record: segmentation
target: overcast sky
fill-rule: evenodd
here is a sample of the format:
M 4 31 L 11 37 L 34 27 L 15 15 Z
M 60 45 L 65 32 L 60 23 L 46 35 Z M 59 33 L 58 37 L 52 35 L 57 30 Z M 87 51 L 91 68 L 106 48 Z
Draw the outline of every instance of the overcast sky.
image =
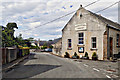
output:
M 17 36 L 21 33 L 23 37 L 23 38 L 27 38 L 32 37 L 36 39 L 40 38 L 41 40 L 45 40 L 54 39 L 60 37 L 61 37 L 62 33 L 61 31 L 70 18 L 74 15 L 72 14 L 68 16 L 51 23 L 43 26 L 38 26 L 55 19 L 66 14 L 76 10 L 80 7 L 80 3 L 81 5 L 82 3 L 83 7 L 88 4 L 96 0 L 60 0 L 18 0 L 4 0 L 6 1 L 2 1 L 2 6 L 0 7 L 2 10 L 2 17 L 0 17 L 0 22 L 2 22 L 0 25 L 6 26 L 8 22 L 16 22 L 18 26 L 18 28 L 19 29 L 15 30 L 15 36 Z M 115 22 L 118 22 L 118 4 L 117 4 L 112 7 L 102 12 L 98 13 L 107 18 Z M 120 0 L 100 0 L 100 1 L 86 8 L 88 10 L 95 12 L 104 8 Z M 39 28 L 34 28 L 37 27 Z M 26 30 L 29 29 L 31 30 Z

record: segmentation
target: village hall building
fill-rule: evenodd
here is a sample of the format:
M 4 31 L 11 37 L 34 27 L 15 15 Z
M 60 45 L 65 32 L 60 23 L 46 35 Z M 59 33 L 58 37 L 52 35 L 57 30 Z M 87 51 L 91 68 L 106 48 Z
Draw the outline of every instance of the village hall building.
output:
M 114 54 L 120 54 L 120 24 L 117 23 L 107 19 L 90 11 L 89 11 L 82 7 L 82 4 L 80 7 L 69 21 L 65 26 L 62 31 L 62 37 L 61 44 L 60 42 L 62 49 L 58 52 L 62 52 L 59 54 L 62 56 L 64 56 L 66 51 L 67 52 L 71 55 L 69 56 L 73 56 L 75 52 L 81 57 L 85 55 L 85 52 L 87 52 L 90 59 L 92 58 L 93 51 L 94 53 L 95 51 L 98 56 L 98 60 L 105 60 L 110 58 L 111 56 L 112 58 Z

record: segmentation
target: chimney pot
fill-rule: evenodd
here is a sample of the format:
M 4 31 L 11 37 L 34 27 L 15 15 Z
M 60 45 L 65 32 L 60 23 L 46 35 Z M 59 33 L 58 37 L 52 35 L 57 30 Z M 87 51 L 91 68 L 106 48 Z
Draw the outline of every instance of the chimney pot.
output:
M 82 5 L 79 6 L 82 7 Z

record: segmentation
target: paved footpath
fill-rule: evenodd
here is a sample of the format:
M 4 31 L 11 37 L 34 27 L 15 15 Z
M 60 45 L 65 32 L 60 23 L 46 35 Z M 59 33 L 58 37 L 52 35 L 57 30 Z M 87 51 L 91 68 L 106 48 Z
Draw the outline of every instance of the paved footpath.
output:
M 107 78 L 105 79 L 110 78 L 117 78 L 118 76 L 117 77 L 117 63 L 110 63 L 115 65 L 113 66 L 116 66 L 116 67 L 111 67 L 116 69 L 114 70 L 108 70 L 112 74 L 114 75 L 112 77 L 107 71 L 107 70 L 108 69 L 103 67 L 106 67 L 105 64 L 109 64 L 108 62 L 93 61 L 83 60 L 78 59 L 76 60 L 65 58 L 63 58 L 52 55 L 51 54 L 42 52 L 43 53 L 35 53 L 29 56 L 29 58 L 24 60 L 24 61 L 19 63 L 18 65 L 14 66 L 11 70 L 7 71 L 6 72 L 3 76 L 3 78 L 26 78 L 24 79 L 29 78 Z

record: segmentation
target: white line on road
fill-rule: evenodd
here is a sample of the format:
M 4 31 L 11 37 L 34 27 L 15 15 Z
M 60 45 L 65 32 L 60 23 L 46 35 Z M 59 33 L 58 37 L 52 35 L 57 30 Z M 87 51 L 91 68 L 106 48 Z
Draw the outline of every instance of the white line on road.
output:
M 104 72 L 103 74 L 105 74 Z
M 84 64 L 84 66 L 88 67 L 88 65 Z
M 105 72 L 112 73 L 114 72 L 108 71 Z
M 107 78 L 112 78 L 110 76 L 106 75 Z
M 118 77 L 120 77 L 116 75 L 112 75 L 117 78 Z
M 95 68 L 92 69 L 99 72 L 99 70 Z

